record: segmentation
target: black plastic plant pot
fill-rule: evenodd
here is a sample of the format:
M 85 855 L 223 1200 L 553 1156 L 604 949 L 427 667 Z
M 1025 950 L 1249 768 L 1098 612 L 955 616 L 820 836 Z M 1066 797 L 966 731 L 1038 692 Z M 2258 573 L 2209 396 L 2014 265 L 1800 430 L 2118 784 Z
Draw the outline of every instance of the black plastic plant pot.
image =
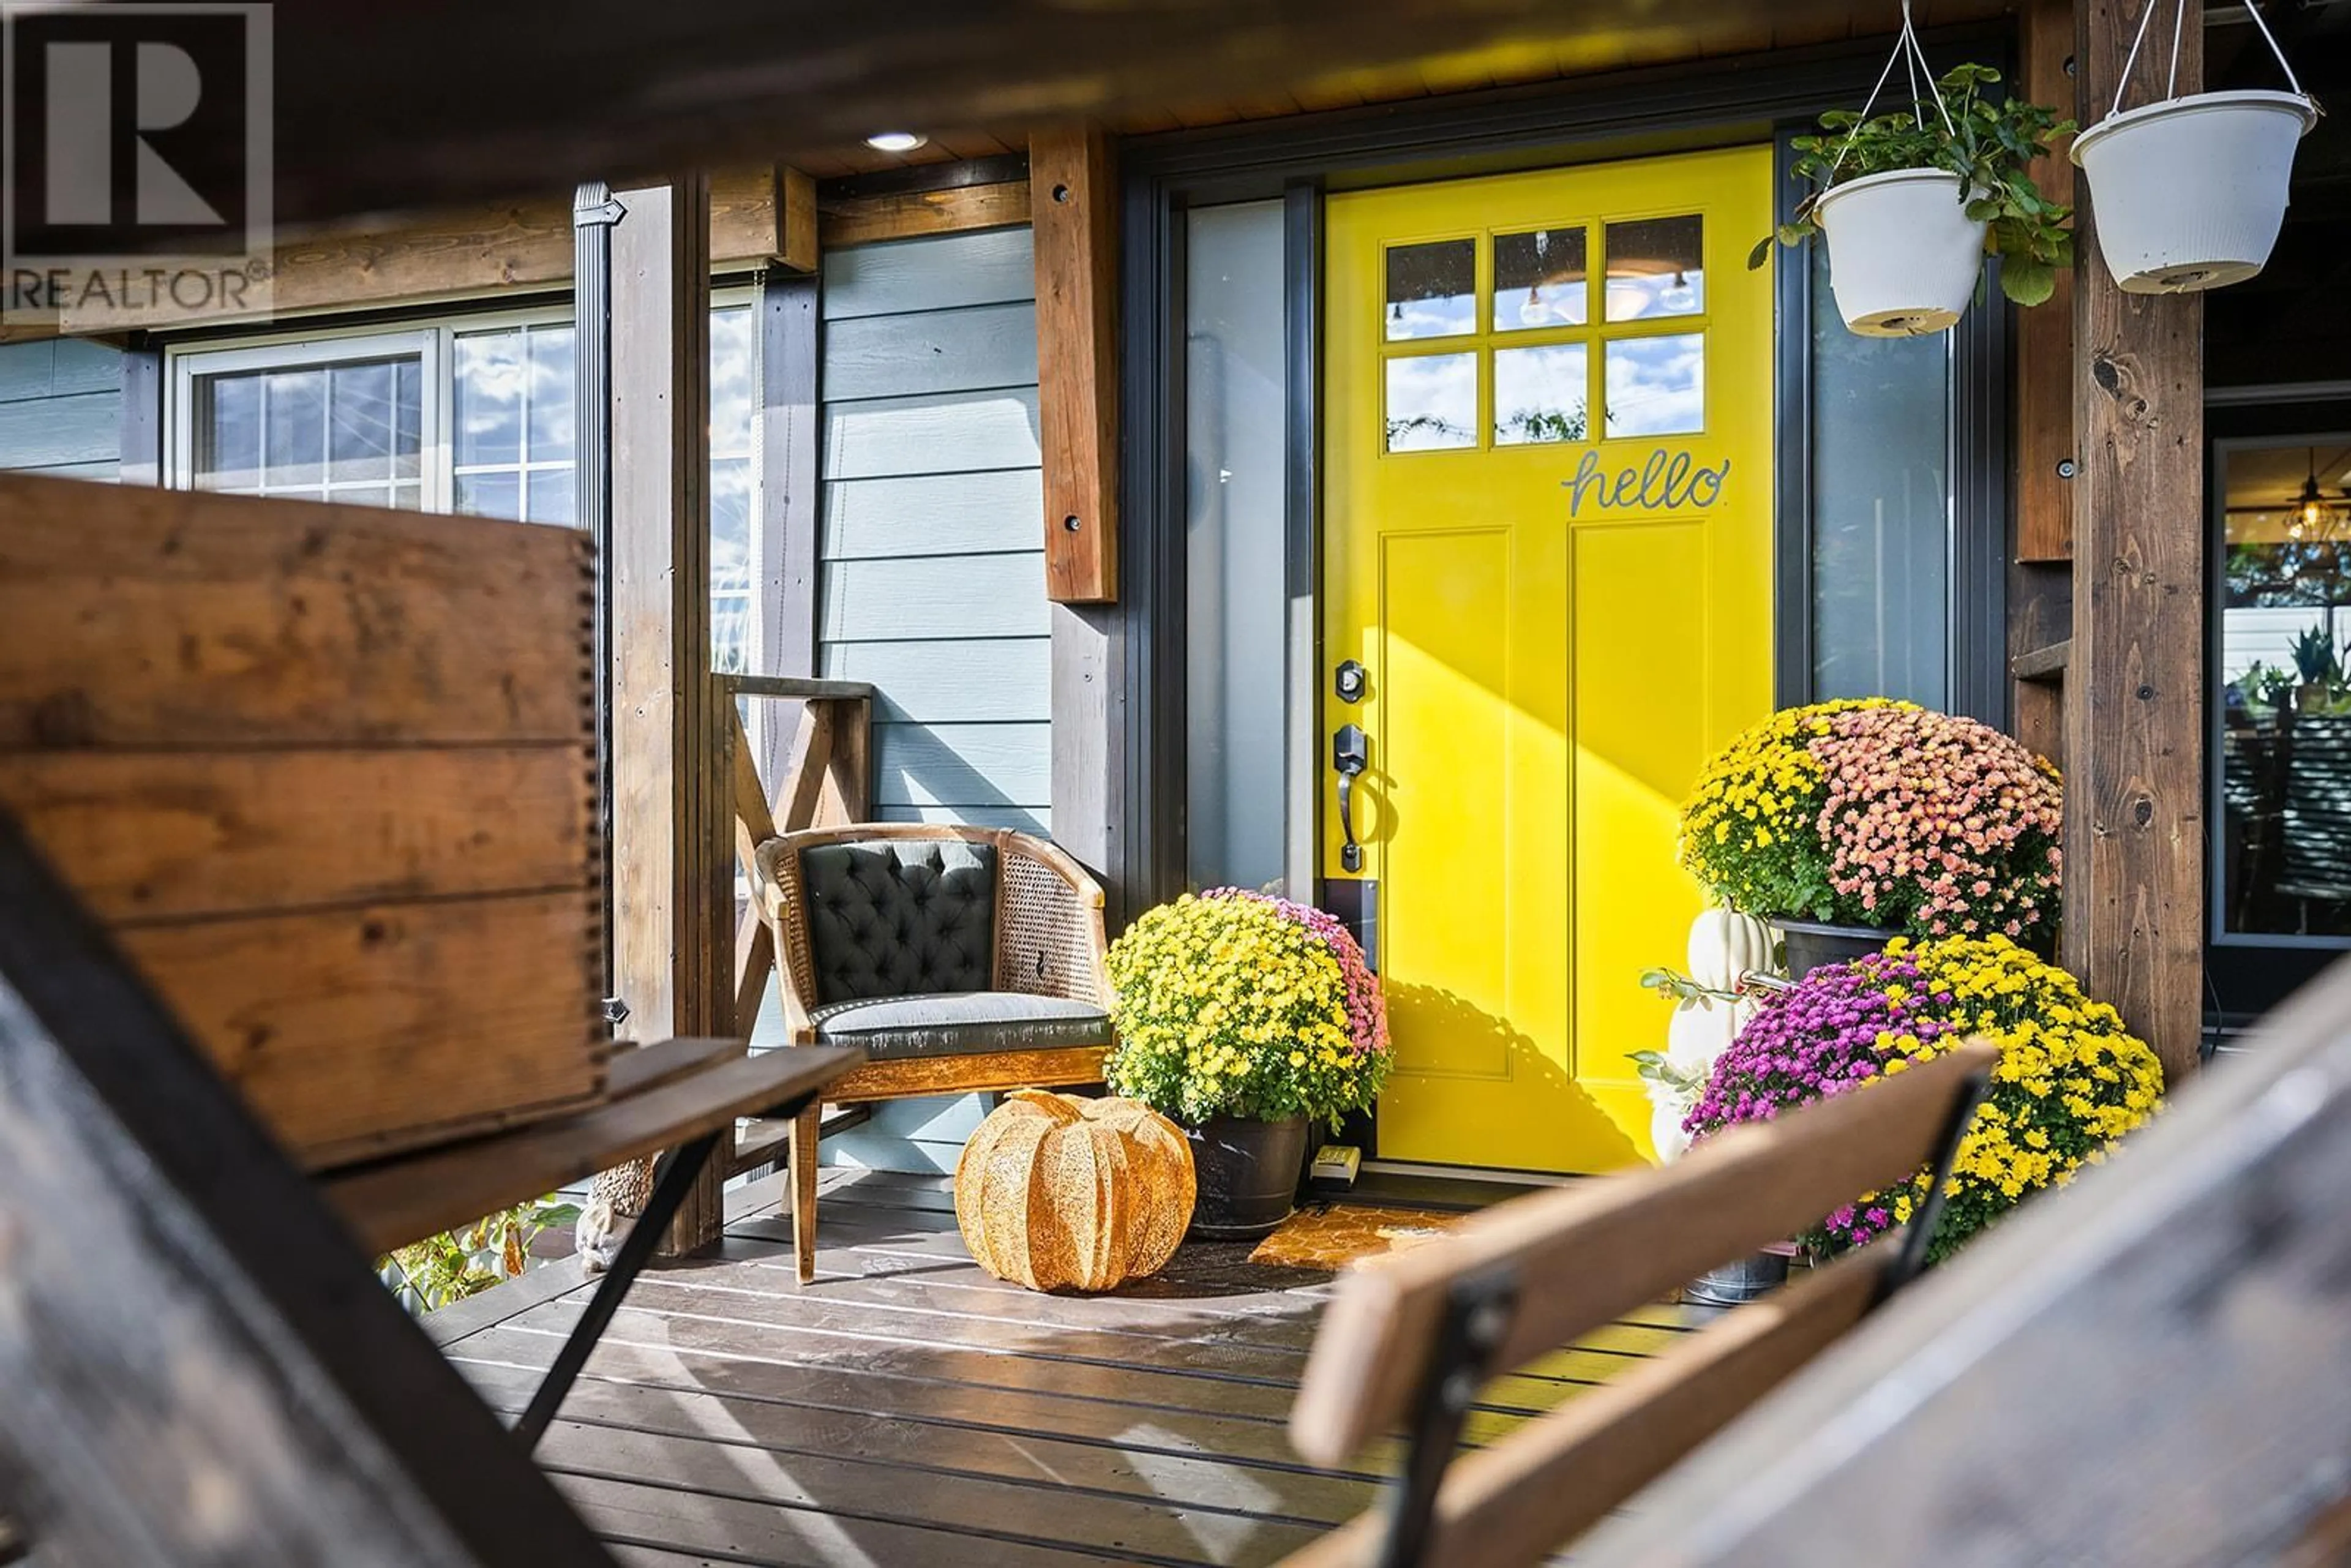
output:
M 1270 1233 L 1290 1217 L 1308 1152 L 1310 1123 L 1302 1114 L 1273 1123 L 1222 1115 L 1186 1128 L 1196 1166 L 1196 1196 L 1190 1232 L 1196 1238 L 1218 1240 L 1258 1239 Z
M 1789 978 L 1799 981 L 1818 967 L 1848 962 L 1880 951 L 1899 934 L 1898 930 L 1775 918 L 1771 923 L 1782 934 L 1783 960 Z

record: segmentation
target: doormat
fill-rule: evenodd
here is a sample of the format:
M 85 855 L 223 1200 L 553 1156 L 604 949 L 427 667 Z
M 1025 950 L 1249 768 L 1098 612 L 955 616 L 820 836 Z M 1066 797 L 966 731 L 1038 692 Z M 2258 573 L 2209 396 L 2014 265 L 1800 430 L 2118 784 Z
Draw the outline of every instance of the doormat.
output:
M 1251 1263 L 1336 1270 L 1360 1260 L 1409 1249 L 1442 1235 L 1467 1216 L 1406 1208 L 1341 1204 L 1301 1209 L 1259 1243 L 1249 1257 Z

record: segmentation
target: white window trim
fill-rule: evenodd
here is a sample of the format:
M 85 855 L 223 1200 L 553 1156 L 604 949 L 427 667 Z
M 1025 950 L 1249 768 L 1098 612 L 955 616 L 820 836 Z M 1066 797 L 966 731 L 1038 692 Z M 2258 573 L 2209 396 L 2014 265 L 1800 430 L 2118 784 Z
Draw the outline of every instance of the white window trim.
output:
M 298 368 L 409 355 L 420 359 L 420 467 L 422 506 L 427 511 L 445 511 L 448 507 L 447 465 L 436 445 L 446 442 L 444 403 L 436 375 L 436 333 L 429 330 L 357 331 L 216 349 L 166 350 L 166 426 L 169 441 L 166 483 L 172 488 L 194 488 L 193 440 L 194 382 L 200 377 Z
M 516 309 L 465 312 L 408 328 L 360 327 L 294 329 L 228 342 L 166 346 L 164 426 L 167 437 L 165 484 L 175 489 L 193 488 L 193 382 L 200 377 L 302 367 L 413 353 L 421 357 L 420 455 L 423 507 L 426 512 L 449 513 L 454 509 L 454 445 L 450 387 L 455 372 L 455 339 L 461 335 L 517 328 L 570 324 L 575 312 L 566 303 Z M 756 306 L 757 289 L 738 287 L 711 291 L 712 309 Z M 749 456 L 755 464 L 755 507 L 759 422 L 755 416 L 753 446 L 747 453 L 713 453 L 714 456 Z

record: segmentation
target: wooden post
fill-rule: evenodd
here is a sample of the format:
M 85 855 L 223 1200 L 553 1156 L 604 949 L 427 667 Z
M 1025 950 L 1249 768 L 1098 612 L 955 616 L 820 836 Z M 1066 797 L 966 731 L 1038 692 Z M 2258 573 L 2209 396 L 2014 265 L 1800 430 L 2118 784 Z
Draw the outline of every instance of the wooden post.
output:
M 1098 127 L 1074 127 L 1037 133 L 1029 144 L 1037 293 L 1040 444 L 1042 448 L 1048 598 L 1059 603 L 1115 601 L 1118 582 L 1116 492 L 1119 427 L 1117 392 L 1117 182 L 1108 138 Z
M 2011 732 L 2036 754 L 2064 764 L 2064 667 L 2045 667 L 2071 635 L 2074 474 L 2078 466 L 2074 433 L 2074 276 L 2061 269 L 2052 299 L 2016 315 L 2012 451 L 2015 455 L 2013 546 L 2009 570 L 2008 648 L 2012 660 L 2043 665 L 2039 674 L 2027 676 L 2011 664 Z M 2021 92 L 2028 99 L 2070 112 L 2074 102 L 2073 0 L 2029 0 L 2022 16 Z M 2071 205 L 2075 196 L 2069 138 L 2034 165 L 2034 183 L 2045 197 Z
M 612 502 L 611 558 L 614 946 L 616 990 L 630 1009 L 622 1032 L 639 1040 L 719 1033 L 731 1023 L 734 1004 L 730 781 L 724 772 L 731 723 L 711 666 L 708 465 L 708 193 L 703 176 L 616 193 L 624 214 L 612 230 L 611 386 Z M 673 1225 L 664 1251 L 691 1251 L 717 1238 L 725 1159 L 716 1161 Z
M 2094 210 L 2083 187 L 2075 282 L 2074 423 L 2081 452 L 2074 486 L 2073 640 L 2066 685 L 2068 739 L 2064 949 L 2066 964 L 2155 1048 L 2175 1082 L 2196 1070 L 2200 1050 L 2205 882 L 2202 677 L 2205 534 L 2200 298 L 2124 294 L 2096 253 Z M 2110 106 L 2141 10 L 2158 0 L 2079 0 L 2075 52 L 2080 106 L 2093 119 Z M 2200 0 L 2185 0 L 2178 90 L 2199 91 L 2202 77 Z

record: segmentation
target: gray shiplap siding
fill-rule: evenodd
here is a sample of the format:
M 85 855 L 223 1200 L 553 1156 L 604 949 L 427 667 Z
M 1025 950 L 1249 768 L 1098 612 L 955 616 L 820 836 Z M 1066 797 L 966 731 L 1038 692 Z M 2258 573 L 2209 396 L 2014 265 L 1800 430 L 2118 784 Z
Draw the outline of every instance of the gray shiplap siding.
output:
M 26 470 L 60 476 L 112 481 L 118 476 L 121 436 L 121 355 L 107 345 L 75 340 L 61 340 L 0 346 L 0 469 Z
M 824 428 L 817 619 L 821 674 L 870 681 L 877 687 L 873 756 L 876 815 L 890 821 L 959 822 L 1050 831 L 1050 616 L 1044 591 L 1032 248 L 1025 227 L 917 239 L 831 251 L 824 257 L 822 383 Z M 827 1161 L 903 1170 L 949 1170 L 984 1110 L 977 1096 L 880 1104 L 868 1123 L 826 1142 Z
M 880 689 L 875 739 L 877 810 L 885 819 L 1050 822 L 1050 616 L 1044 593 L 1032 246 L 1027 229 L 1003 229 L 845 248 L 826 255 L 823 293 L 824 472 L 818 610 L 820 671 L 829 677 L 872 679 Z

